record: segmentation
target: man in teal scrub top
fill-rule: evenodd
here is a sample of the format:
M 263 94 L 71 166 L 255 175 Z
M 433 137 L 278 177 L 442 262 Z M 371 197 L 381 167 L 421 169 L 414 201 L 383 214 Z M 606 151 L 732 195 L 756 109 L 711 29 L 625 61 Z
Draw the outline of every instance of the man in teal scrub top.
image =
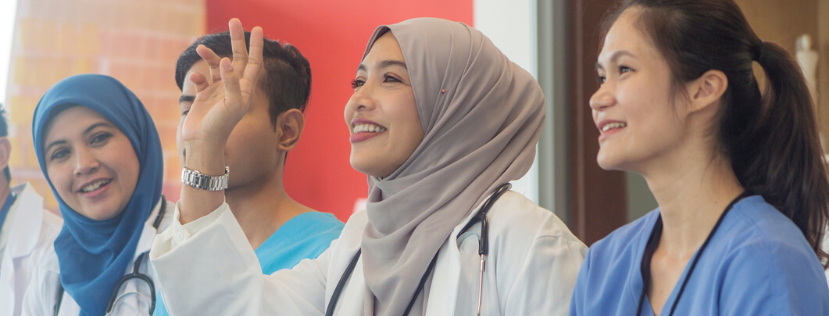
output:
M 344 224 L 329 213 L 318 212 L 293 200 L 285 191 L 282 180 L 287 153 L 296 146 L 304 127 L 304 111 L 310 93 L 311 73 L 309 62 L 292 46 L 265 39 L 263 54 L 265 72 L 259 83 L 249 110 L 232 132 L 225 148 L 225 153 L 230 173 L 228 187 L 225 192 L 226 200 L 258 257 L 263 273 L 270 274 L 281 269 L 291 268 L 304 258 L 316 258 L 329 247 L 331 241 L 339 237 Z M 232 58 L 232 49 L 229 32 L 203 36 L 182 53 L 176 64 L 176 81 L 182 93 L 179 103 L 181 111 L 181 122 L 185 120 L 196 94 L 196 86 L 188 79 L 195 73 L 203 74 L 211 83 L 210 68 L 218 76 L 219 58 L 208 58 L 205 62 L 196 50 L 203 52 L 211 50 L 220 57 Z M 181 162 L 185 161 L 186 150 L 181 140 L 181 123 L 177 134 L 177 143 Z M 163 302 L 160 298 L 153 315 L 168 315 Z M 246 32 L 246 42 L 250 42 L 250 34 Z

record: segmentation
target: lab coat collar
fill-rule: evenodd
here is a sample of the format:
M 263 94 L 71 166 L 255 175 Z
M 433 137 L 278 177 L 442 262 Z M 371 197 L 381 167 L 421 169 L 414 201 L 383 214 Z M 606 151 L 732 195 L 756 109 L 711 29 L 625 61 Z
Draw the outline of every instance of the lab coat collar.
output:
M 17 197 L 10 210 L 14 211 L 15 215 L 9 236 L 13 236 L 7 245 L 7 255 L 17 258 L 30 255 L 37 245 L 38 239 L 41 233 L 43 216 L 43 199 L 27 182 L 16 186 L 11 189 L 12 194 L 17 194 Z
M 436 289 L 430 291 L 425 313 L 426 316 L 451 315 L 455 313 L 457 298 L 457 290 L 459 285 L 461 268 L 460 263 L 460 253 L 457 242 L 458 235 L 465 225 L 472 220 L 486 200 L 477 207 L 461 222 L 457 225 L 447 240 L 452 242 L 445 242 L 439 250 L 438 258 L 432 279 L 431 289 Z M 366 285 L 363 271 L 362 258 L 360 258 L 339 299 L 335 310 L 334 315 L 363 315 L 363 306 L 370 291 Z M 349 259 L 361 247 L 358 240 L 351 248 L 346 250 Z

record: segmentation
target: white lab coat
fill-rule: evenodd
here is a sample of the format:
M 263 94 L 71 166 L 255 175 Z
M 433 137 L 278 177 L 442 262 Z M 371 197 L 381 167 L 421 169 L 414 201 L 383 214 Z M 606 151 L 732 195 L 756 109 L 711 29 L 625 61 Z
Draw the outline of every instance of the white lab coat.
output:
M 43 209 L 43 198 L 27 183 L 12 187 L 12 192 L 16 194 L 17 198 L 11 206 L 5 222 L 3 226 L 6 243 L 1 257 L 0 272 L 0 316 L 20 315 L 22 309 L 21 304 L 27 287 L 37 264 L 52 246 L 53 242 L 59 233 L 62 225 L 62 218 L 48 211 Z
M 354 214 L 346 224 L 339 239 L 332 242 L 331 247 L 315 260 L 305 259 L 292 269 L 278 271 L 272 275 L 263 275 L 255 255 L 227 204 L 223 205 L 213 213 L 185 226 L 178 224 L 178 209 L 170 229 L 156 237 L 150 256 L 157 273 L 164 301 L 171 315 L 322 315 L 343 272 L 360 246 L 360 241 L 368 221 L 365 210 Z M 552 212 L 539 207 L 521 195 L 510 191 L 503 195 L 489 211 L 489 254 L 485 271 L 482 315 L 567 315 L 571 296 L 579 269 L 587 249 Z M 479 223 L 461 236 L 456 236 L 472 216 L 457 226 L 448 240 L 440 249 L 428 296 L 425 315 L 475 315 L 477 304 L 480 260 L 478 254 Z M 369 291 L 365 283 L 362 264 L 359 260 L 342 293 L 334 315 L 362 315 L 365 298 Z
M 38 265 L 32 279 L 32 283 L 25 295 L 22 315 L 30 315 L 51 316 L 55 315 L 54 308 L 57 300 L 58 286 L 60 282 L 59 262 L 54 247 L 50 247 L 48 252 Z M 154 208 L 145 224 L 136 249 L 132 262 L 125 271 L 125 275 L 132 272 L 135 260 L 143 253 L 150 250 L 154 238 L 157 232 L 153 224 L 160 210 L 160 201 Z M 121 316 L 130 315 L 149 315 L 147 306 L 139 306 L 135 295 L 124 296 L 124 303 L 119 303 L 112 314 Z M 73 298 L 65 291 L 62 297 L 60 309 L 57 316 L 77 316 L 80 312 L 80 308 Z M 119 291 L 119 296 L 124 293 L 137 291 L 149 298 L 151 293 L 145 282 L 133 279 L 124 284 Z M 175 204 L 167 201 L 165 213 L 157 231 L 163 231 L 172 221 Z M 152 269 L 149 261 L 145 258 L 140 271 L 155 281 L 157 287 L 156 275 Z

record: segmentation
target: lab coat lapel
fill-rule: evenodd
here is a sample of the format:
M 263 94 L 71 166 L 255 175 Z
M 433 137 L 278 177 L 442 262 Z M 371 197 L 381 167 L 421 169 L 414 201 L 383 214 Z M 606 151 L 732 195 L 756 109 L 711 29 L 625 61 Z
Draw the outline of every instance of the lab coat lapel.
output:
M 460 231 L 471 221 L 474 216 L 480 209 L 480 204 L 476 209 L 463 220 L 460 224 L 455 227 L 447 242 L 444 243 L 439 252 L 428 300 L 425 316 L 452 315 L 456 312 L 457 296 L 461 274 L 461 264 L 460 252 L 457 241 Z

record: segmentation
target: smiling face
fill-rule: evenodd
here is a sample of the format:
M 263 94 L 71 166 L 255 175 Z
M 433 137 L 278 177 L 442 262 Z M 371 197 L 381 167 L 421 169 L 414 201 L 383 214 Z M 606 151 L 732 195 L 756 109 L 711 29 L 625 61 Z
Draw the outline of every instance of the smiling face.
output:
M 682 142 L 683 132 L 684 103 L 686 99 L 679 92 L 675 96 L 671 94 L 671 72 L 669 66 L 652 42 L 637 26 L 638 8 L 631 8 L 624 11 L 614 23 L 606 35 L 604 45 L 597 62 L 597 69 L 601 85 L 589 101 L 595 123 L 601 134 L 598 139 L 600 147 L 596 162 L 604 169 L 624 170 L 642 173 L 647 164 L 664 155 L 668 154 Z
M 356 77 L 353 83 L 354 93 L 345 108 L 345 120 L 350 132 L 351 152 L 350 161 L 353 168 L 365 174 L 376 177 L 387 177 L 408 159 L 423 139 L 424 133 L 419 118 L 413 90 L 406 65 L 398 42 L 392 33 L 388 32 L 376 40 L 358 69 Z
M 74 106 L 59 113 L 47 127 L 43 150 L 47 173 L 50 180 L 63 201 L 71 208 L 85 217 L 95 220 L 105 220 L 113 218 L 125 208 L 132 196 L 136 186 L 140 168 L 138 159 L 131 143 L 125 134 L 110 121 L 98 113 L 84 106 Z

